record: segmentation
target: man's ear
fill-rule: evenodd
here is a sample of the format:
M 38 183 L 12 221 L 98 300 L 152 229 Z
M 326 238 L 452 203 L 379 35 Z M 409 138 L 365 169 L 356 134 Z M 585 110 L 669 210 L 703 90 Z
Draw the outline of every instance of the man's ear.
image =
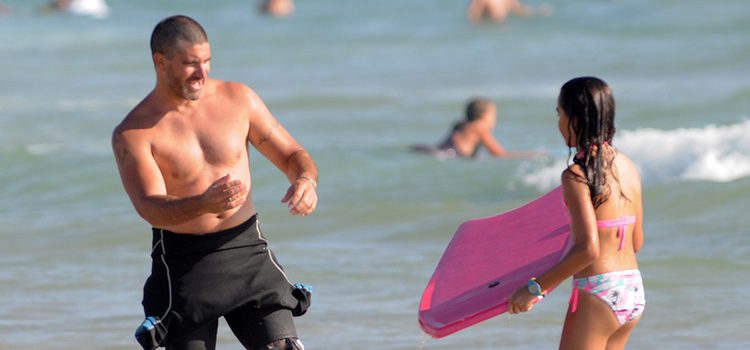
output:
M 158 70 L 164 70 L 166 61 L 167 60 L 166 56 L 162 53 L 158 52 L 154 52 L 152 56 L 153 62 L 155 66 Z

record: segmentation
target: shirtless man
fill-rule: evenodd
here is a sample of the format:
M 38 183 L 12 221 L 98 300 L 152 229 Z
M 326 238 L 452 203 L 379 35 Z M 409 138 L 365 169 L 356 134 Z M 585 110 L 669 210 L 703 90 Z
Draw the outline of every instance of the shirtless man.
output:
M 533 9 L 521 3 L 521 0 L 471 0 L 467 11 L 467 15 L 470 21 L 477 23 L 485 19 L 495 22 L 503 22 L 509 14 L 513 14 L 517 16 L 527 17 L 533 14 Z
M 157 85 L 125 118 L 115 129 L 112 136 L 112 145 L 123 185 L 138 214 L 153 227 L 152 272 L 144 287 L 143 305 L 146 317 L 136 336 L 145 349 L 160 345 L 172 349 L 211 349 L 215 347 L 218 318 L 223 316 L 238 339 L 248 349 L 302 349 L 292 318 L 305 312 L 309 302 L 309 288 L 291 284 L 268 248 L 260 229 L 253 201 L 248 149 L 250 143 L 286 175 L 291 184 L 282 201 L 288 204 L 291 214 L 305 216 L 313 213 L 317 204 L 317 168 L 310 156 L 273 117 L 261 99 L 247 85 L 209 78 L 211 51 L 206 33 L 197 22 L 187 16 L 174 16 L 162 20 L 154 29 L 150 41 Z

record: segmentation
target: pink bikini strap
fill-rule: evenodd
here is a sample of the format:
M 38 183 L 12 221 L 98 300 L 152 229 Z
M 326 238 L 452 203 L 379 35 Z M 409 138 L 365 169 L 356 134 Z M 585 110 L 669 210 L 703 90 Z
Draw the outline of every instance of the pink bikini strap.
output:
M 637 221 L 635 216 L 623 216 L 616 219 L 606 220 L 597 220 L 597 227 L 601 228 L 614 227 L 618 227 L 618 231 L 617 233 L 620 240 L 618 250 L 622 250 L 624 248 L 625 242 L 624 238 L 626 225 L 633 224 Z
M 577 309 L 578 299 L 578 289 L 576 286 L 575 281 L 574 279 L 573 286 L 571 297 L 569 300 L 569 305 L 571 306 L 570 311 L 571 313 L 575 313 Z

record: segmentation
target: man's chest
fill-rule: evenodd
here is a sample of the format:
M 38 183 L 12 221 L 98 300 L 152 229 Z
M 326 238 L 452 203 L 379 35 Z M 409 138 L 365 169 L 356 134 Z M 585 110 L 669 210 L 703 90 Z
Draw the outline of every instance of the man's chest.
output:
M 215 119 L 191 120 L 180 120 L 160 127 L 154 134 L 152 152 L 157 163 L 163 174 L 175 178 L 189 177 L 196 172 L 203 171 L 206 167 L 233 168 L 238 162 L 247 157 L 247 141 L 248 125 L 237 118 L 215 118 Z

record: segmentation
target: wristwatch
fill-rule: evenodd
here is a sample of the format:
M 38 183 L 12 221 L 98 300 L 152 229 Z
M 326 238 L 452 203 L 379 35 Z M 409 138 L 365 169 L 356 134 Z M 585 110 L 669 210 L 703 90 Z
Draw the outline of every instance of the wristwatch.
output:
M 536 296 L 539 297 L 544 297 L 546 293 L 543 290 L 541 286 L 537 281 L 535 277 L 532 277 L 529 281 L 527 285 L 527 289 L 531 294 Z

